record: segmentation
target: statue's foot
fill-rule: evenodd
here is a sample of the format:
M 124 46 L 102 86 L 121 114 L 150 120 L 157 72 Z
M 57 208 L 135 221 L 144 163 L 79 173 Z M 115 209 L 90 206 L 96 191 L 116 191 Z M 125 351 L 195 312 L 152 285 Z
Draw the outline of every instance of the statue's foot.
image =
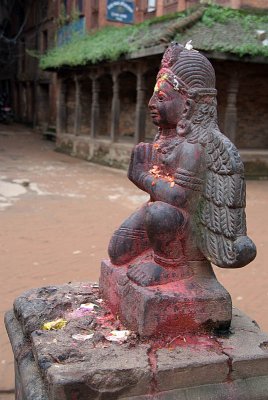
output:
M 138 285 L 143 286 L 150 286 L 163 284 L 181 279 L 181 273 L 178 268 L 164 268 L 157 264 L 152 262 L 147 262 L 149 263 L 142 264 L 135 266 L 129 267 L 127 274 L 128 278 Z

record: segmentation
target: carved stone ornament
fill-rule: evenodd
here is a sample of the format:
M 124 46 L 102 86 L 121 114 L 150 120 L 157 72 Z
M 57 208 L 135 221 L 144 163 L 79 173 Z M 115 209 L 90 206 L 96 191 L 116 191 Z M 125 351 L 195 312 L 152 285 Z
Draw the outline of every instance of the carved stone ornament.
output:
M 154 91 L 149 103 L 149 109 L 153 122 L 159 129 L 153 143 L 140 143 L 133 149 L 128 174 L 129 179 L 138 187 L 149 194 L 150 200 L 127 219 L 114 233 L 109 244 L 109 260 L 102 263 L 100 286 L 102 295 L 111 308 L 128 327 L 143 336 L 150 336 L 158 334 L 175 334 L 179 332 L 195 332 L 203 330 L 228 329 L 231 321 L 232 307 L 230 295 L 218 282 L 211 267 L 211 263 L 223 268 L 241 268 L 255 259 L 256 247 L 246 233 L 245 199 L 245 182 L 243 165 L 237 150 L 227 137 L 220 132 L 217 123 L 217 108 L 214 69 L 205 56 L 190 47 L 186 48 L 176 43 L 172 43 L 164 54 Z

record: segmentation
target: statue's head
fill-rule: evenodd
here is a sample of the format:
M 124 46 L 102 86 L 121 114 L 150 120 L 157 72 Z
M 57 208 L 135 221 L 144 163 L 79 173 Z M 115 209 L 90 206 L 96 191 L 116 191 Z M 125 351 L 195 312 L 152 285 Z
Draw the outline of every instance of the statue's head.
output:
M 150 99 L 149 106 L 153 123 L 162 128 L 175 128 L 189 105 L 189 98 L 194 99 L 195 97 L 216 95 L 215 84 L 215 73 L 211 64 L 205 56 L 193 49 L 189 50 L 177 43 L 173 42 L 168 48 L 164 54 L 161 64 L 161 68 L 157 76 L 157 80 L 152 98 Z

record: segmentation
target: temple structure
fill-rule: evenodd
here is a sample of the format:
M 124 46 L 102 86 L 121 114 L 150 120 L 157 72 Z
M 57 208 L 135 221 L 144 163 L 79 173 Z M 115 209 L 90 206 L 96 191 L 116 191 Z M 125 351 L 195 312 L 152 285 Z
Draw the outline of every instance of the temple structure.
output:
M 16 119 L 39 128 L 42 133 L 56 136 L 58 149 L 72 155 L 114 166 L 127 167 L 132 146 L 142 140 L 152 141 L 154 133 L 146 107 L 149 99 L 146 94 L 152 91 L 157 70 L 160 64 L 161 55 L 170 41 L 177 40 L 184 44 L 192 39 L 195 47 L 210 59 L 216 72 L 216 86 L 218 90 L 219 124 L 222 131 L 227 133 L 240 150 L 244 161 L 257 163 L 257 173 L 267 172 L 264 164 L 267 160 L 268 134 L 267 98 L 264 94 L 267 90 L 267 39 L 268 25 L 265 19 L 265 9 L 267 5 L 265 0 L 220 0 L 218 4 L 233 9 L 227 9 L 215 6 L 201 6 L 197 0 L 178 0 L 144 1 L 128 2 L 132 7 L 125 23 L 116 19 L 109 11 L 107 0 L 91 1 L 58 0 L 27 3 L 17 8 L 21 22 L 25 21 L 17 44 L 18 58 L 16 77 L 3 82 L 3 87 L 9 87 Z M 101 35 L 101 47 L 98 48 L 98 35 Z

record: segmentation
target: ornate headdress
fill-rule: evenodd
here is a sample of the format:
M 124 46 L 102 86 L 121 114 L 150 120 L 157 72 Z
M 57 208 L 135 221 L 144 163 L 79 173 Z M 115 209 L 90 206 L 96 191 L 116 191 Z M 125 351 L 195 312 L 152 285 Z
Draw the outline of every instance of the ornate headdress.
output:
M 215 72 L 209 60 L 196 50 L 192 49 L 191 46 L 187 48 L 173 41 L 165 52 L 161 63 L 161 67 L 156 80 L 167 80 L 173 87 L 177 91 L 197 92 L 201 94 L 205 94 L 216 95 L 215 82 Z

